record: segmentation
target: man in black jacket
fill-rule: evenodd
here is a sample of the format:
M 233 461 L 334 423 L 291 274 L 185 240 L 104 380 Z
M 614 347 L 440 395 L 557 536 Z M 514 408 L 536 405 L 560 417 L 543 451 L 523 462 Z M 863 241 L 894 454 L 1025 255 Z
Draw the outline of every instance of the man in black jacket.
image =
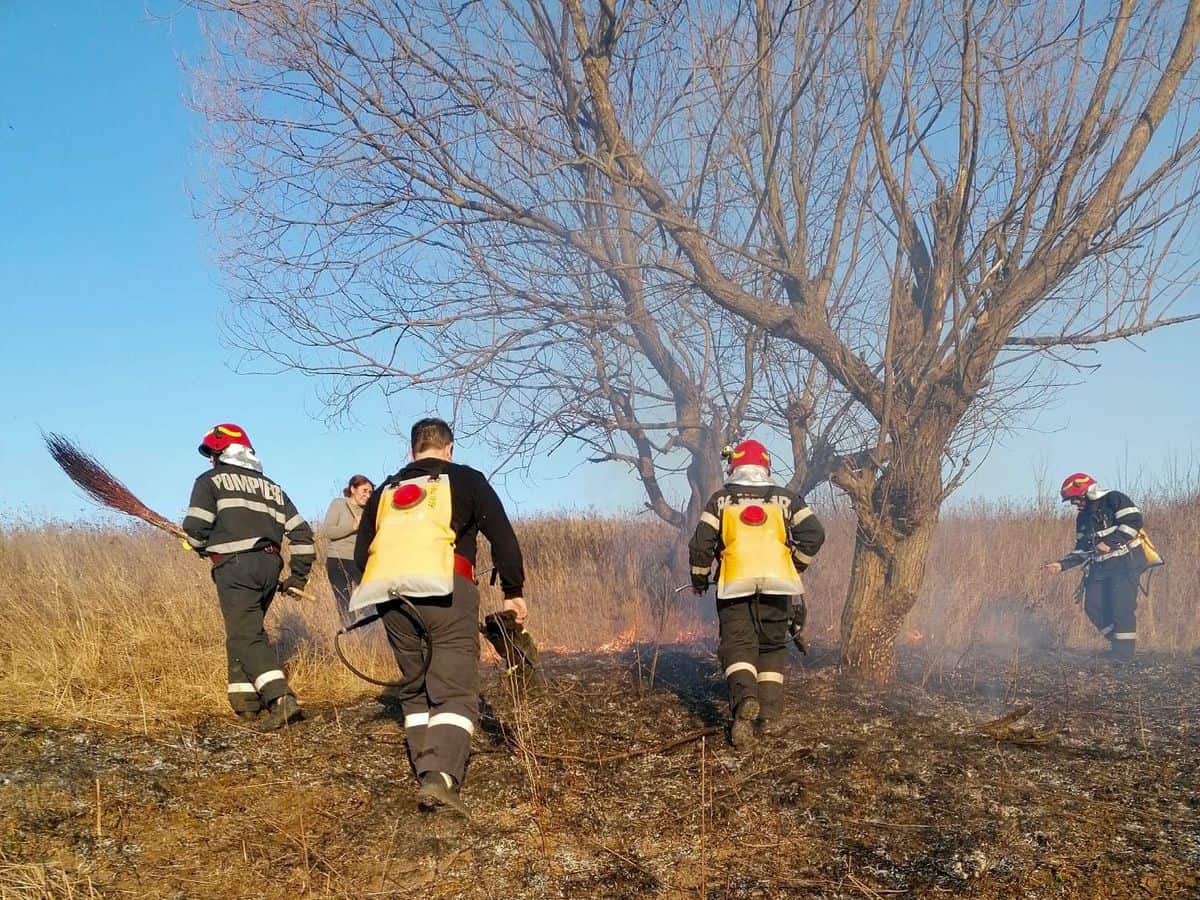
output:
M 208 431 L 198 449 L 213 467 L 196 478 L 183 527 L 190 548 L 210 560 L 226 632 L 229 702 L 240 718 L 255 719 L 265 707 L 268 713 L 259 726 L 264 730 L 275 730 L 304 716 L 265 633 L 264 617 L 278 590 L 302 591 L 315 558 L 313 531 L 280 486 L 266 477 L 245 431 L 235 424 L 220 424 Z M 285 535 L 291 544 L 290 575 L 281 583 L 282 561 L 279 550 Z
M 478 632 L 479 595 L 474 576 L 478 533 L 487 537 L 504 596 L 504 610 L 512 610 L 521 624 L 526 616 L 523 561 L 519 544 L 501 502 L 481 471 L 452 462 L 454 436 L 447 422 L 429 417 L 415 423 L 411 432 L 411 462 L 376 488 L 364 509 L 356 541 L 355 560 L 364 575 L 350 603 L 351 611 L 376 604 L 401 671 L 406 677 L 422 666 L 421 634 L 395 598 L 403 597 L 417 606 L 434 650 L 423 689 L 402 703 L 409 760 L 419 781 L 418 802 L 424 810 L 448 808 L 467 816 L 460 792 L 479 711 Z
M 728 686 L 732 720 L 729 738 L 740 749 L 754 742 L 754 725 L 770 732 L 781 714 L 790 604 L 804 602 L 801 575 L 825 541 L 824 528 L 803 499 L 774 484 L 770 476 L 770 457 L 762 443 L 749 439 L 726 451 L 728 475 L 725 485 L 708 500 L 689 546 L 693 589 L 698 596 L 707 590 L 712 566 L 717 563 L 717 609 L 720 631 L 718 652 Z
M 1139 509 L 1128 496 L 1119 491 L 1102 489 L 1091 475 L 1076 473 L 1064 480 L 1060 490 L 1061 499 L 1077 507 L 1075 548 L 1066 557 L 1043 566 L 1047 572 L 1056 573 L 1083 565 L 1084 609 L 1089 619 L 1110 642 L 1113 659 L 1127 661 L 1134 657 L 1136 646 L 1136 607 L 1139 579 L 1146 566 L 1141 534 L 1144 520 Z

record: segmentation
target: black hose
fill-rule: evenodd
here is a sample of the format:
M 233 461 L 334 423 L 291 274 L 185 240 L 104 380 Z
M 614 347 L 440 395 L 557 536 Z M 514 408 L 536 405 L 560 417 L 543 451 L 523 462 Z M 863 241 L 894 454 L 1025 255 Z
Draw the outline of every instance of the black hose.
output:
M 407 598 L 398 598 L 391 601 L 412 622 L 422 646 L 422 664 L 420 669 L 412 676 L 399 681 L 385 681 L 376 679 L 362 672 L 351 663 L 344 653 L 340 643 L 341 637 L 349 632 L 374 622 L 383 615 L 379 612 L 356 621 L 352 625 L 339 629 L 334 638 L 335 650 L 342 663 L 357 677 L 369 683 L 382 687 L 396 690 L 398 695 L 393 699 L 406 700 L 418 696 L 425 691 L 425 680 L 433 657 L 433 646 L 429 631 L 416 607 Z

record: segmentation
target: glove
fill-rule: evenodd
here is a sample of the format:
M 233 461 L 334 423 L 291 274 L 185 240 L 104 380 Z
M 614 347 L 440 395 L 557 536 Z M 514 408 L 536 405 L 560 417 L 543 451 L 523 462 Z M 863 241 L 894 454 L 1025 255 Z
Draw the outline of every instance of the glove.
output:
M 692 589 L 696 595 L 703 595 L 708 588 L 708 581 L 706 577 L 694 576 L 691 579 Z
M 290 575 L 278 583 L 278 591 L 284 594 L 288 594 L 294 591 L 298 593 L 303 591 L 307 580 L 295 575 Z

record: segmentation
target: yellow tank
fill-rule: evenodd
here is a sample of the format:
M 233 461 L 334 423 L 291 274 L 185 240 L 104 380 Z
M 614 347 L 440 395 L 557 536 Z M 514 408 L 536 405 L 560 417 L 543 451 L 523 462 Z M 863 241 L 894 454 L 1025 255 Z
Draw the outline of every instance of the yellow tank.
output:
M 720 534 L 722 547 L 717 587 L 717 598 L 727 599 L 751 596 L 757 593 L 789 595 L 803 593 L 802 580 L 794 565 L 788 543 L 783 507 L 777 504 L 744 497 L 722 509 Z
M 368 562 L 361 582 L 352 595 L 349 608 L 355 610 L 386 601 L 393 592 L 406 597 L 444 596 L 453 593 L 455 536 L 451 524 L 451 492 L 448 478 L 421 476 L 388 487 L 381 493 L 376 519 L 376 534 L 370 546 Z

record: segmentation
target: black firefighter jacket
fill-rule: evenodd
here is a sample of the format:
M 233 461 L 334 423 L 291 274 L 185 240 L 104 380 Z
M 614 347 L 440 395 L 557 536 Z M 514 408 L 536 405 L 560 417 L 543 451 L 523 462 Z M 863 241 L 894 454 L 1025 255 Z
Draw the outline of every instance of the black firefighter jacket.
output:
M 1089 498 L 1076 515 L 1076 542 L 1073 551 L 1060 561 L 1063 570 L 1089 563 L 1088 578 L 1097 578 L 1144 567 L 1144 558 L 1139 548 L 1141 544 L 1139 533 L 1143 526 L 1143 517 L 1139 509 L 1128 496 L 1118 490 L 1108 490 L 1094 499 Z M 1096 545 L 1102 542 L 1110 548 L 1107 552 L 1099 552 Z
M 721 511 L 738 498 L 751 498 L 782 505 L 793 562 L 798 572 L 804 572 L 824 543 L 825 532 L 822 524 L 803 498 L 773 484 L 743 484 L 728 482 L 711 496 L 703 512 L 689 545 L 692 585 L 701 591 L 707 586 L 711 564 L 719 557 L 722 550 L 720 537 Z
M 313 530 L 280 486 L 264 475 L 251 469 L 220 463 L 196 478 L 182 527 L 192 548 L 203 556 L 231 554 L 281 545 L 285 535 L 291 544 L 290 574 L 306 580 L 315 559 Z
M 448 478 L 451 496 L 451 527 L 455 535 L 454 553 L 464 558 L 474 566 L 476 562 L 478 533 L 482 532 L 490 543 L 493 561 L 506 599 L 522 596 L 524 588 L 523 558 L 517 538 L 500 500 L 482 472 L 470 467 L 433 458 L 423 458 L 410 463 L 375 488 L 363 511 L 356 540 L 354 558 L 361 572 L 366 570 L 371 545 L 375 537 L 379 503 L 382 491 L 407 479 L 444 474 Z

